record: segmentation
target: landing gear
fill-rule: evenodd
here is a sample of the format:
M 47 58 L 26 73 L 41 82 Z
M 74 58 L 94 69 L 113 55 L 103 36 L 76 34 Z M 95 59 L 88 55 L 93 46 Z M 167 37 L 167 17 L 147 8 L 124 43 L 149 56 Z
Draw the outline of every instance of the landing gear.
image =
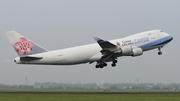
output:
M 94 67 L 99 68 L 103 68 L 103 65 L 98 64 Z
M 94 66 L 97 68 L 99 68 L 99 65 Z
M 117 60 L 113 60 L 113 63 L 117 63 Z
M 162 52 L 158 52 L 158 55 L 162 55 Z
M 161 48 L 162 47 L 158 47 L 158 52 L 159 50 L 158 55 L 162 55 Z
M 104 63 L 105 68 L 107 65 L 107 63 Z
M 105 63 L 97 63 L 95 67 L 98 68 L 102 68 L 108 65 L 106 64 L 108 63 L 103 62 Z
M 117 65 L 114 63 L 112 63 L 111 66 L 114 67 Z
M 117 62 L 118 61 L 114 59 L 111 65 L 113 67 L 115 67 Z
M 99 68 L 103 68 L 107 66 L 107 63 L 103 62 L 99 62 L 101 61 L 97 62 L 96 66 L 94 67 Z M 115 67 L 117 62 L 119 62 L 115 59 L 113 59 L 111 66 L 114 67 Z

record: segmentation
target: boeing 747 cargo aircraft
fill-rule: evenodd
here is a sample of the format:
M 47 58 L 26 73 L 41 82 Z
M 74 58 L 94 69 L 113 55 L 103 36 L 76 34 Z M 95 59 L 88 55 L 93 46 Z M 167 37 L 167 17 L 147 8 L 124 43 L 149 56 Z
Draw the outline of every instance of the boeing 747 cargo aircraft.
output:
M 96 62 L 96 68 L 102 68 L 106 66 L 107 66 L 107 62 L 112 62 L 112 67 L 115 67 L 117 62 L 117 58 L 119 57 L 128 56 L 133 56 L 131 57 L 139 56 L 143 54 L 143 52 L 154 49 L 158 49 L 158 55 L 162 55 L 161 48 L 170 42 L 173 38 L 171 35 L 160 30 L 150 30 L 152 31 L 148 31 L 139 33 L 123 38 L 107 41 L 97 37 L 93 37 L 97 43 L 84 45 L 80 46 L 63 49 L 57 50 L 49 51 L 37 44 L 25 37 L 15 31 L 8 31 L 5 33 L 10 42 L 13 46 L 13 47 L 19 56 L 14 59 L 14 62 L 18 64 L 29 64 L 50 65 L 73 65 L 78 64 L 91 63 Z

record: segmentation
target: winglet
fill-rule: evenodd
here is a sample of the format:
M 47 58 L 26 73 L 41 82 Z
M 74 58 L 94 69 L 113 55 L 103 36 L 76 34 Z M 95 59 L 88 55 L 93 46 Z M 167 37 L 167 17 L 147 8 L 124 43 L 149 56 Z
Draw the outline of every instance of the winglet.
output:
M 96 40 L 94 41 L 98 41 L 96 42 L 99 43 L 105 41 L 97 37 L 92 37 Z

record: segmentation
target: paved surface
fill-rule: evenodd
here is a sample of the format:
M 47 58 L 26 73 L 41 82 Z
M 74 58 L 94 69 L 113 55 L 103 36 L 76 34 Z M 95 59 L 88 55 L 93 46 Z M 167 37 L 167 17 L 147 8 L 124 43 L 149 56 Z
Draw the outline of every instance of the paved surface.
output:
M 180 91 L 133 91 L 135 92 L 131 91 L 127 92 L 128 91 L 122 92 L 109 92 L 111 91 L 107 92 L 109 91 L 105 92 L 107 91 L 97 92 L 82 92 L 84 91 L 78 92 L 74 92 L 76 91 L 70 92 L 60 92 L 56 91 L 58 92 L 51 91 L 53 92 L 41 91 L 0 91 L 0 93 L 13 94 L 11 93 L 16 94 L 180 94 Z

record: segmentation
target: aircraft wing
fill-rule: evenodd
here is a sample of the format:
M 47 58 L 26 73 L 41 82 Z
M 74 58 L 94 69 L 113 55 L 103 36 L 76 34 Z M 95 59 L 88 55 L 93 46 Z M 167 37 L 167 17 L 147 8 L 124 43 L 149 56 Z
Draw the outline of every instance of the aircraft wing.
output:
M 105 41 L 97 37 L 94 37 L 94 38 L 96 41 L 100 46 L 103 50 L 112 51 L 110 52 L 117 50 L 118 48 L 119 47 L 114 44 L 109 42 L 110 41 Z
M 101 57 L 100 61 L 103 62 L 110 60 L 111 60 L 112 57 L 117 57 L 115 55 L 115 51 L 119 50 L 118 49 L 118 45 L 117 47 L 115 44 L 108 42 L 110 41 L 105 41 L 97 37 L 94 37 L 94 38 L 98 44 L 99 44 L 102 49 L 100 52 L 101 52 L 103 56 Z

